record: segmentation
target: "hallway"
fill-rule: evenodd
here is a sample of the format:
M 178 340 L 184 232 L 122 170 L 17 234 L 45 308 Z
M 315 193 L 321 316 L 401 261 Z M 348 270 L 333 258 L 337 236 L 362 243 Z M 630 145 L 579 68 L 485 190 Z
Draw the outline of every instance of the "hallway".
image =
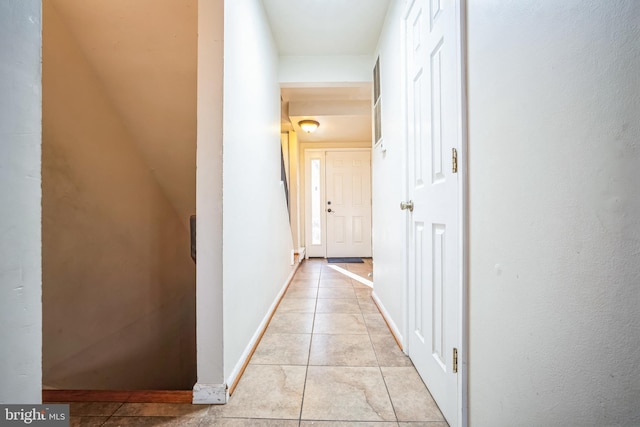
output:
M 369 259 L 363 264 L 329 264 L 324 260 L 307 260 L 300 267 L 227 405 L 206 407 L 185 404 L 95 403 L 72 403 L 73 425 L 137 426 L 142 425 L 239 426 L 318 426 L 443 427 L 447 425 L 410 361 L 399 349 L 376 306 L 370 298 L 371 288 L 340 272 L 340 268 L 363 278 L 372 270 Z

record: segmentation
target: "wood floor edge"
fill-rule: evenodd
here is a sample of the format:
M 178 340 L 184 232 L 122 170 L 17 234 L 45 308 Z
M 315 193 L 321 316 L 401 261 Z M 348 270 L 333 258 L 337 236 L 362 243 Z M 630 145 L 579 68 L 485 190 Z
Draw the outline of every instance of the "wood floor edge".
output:
M 42 397 L 43 402 L 53 403 L 58 402 L 116 402 L 139 403 L 192 403 L 193 392 L 190 390 L 136 390 L 128 391 L 106 390 L 42 390 Z

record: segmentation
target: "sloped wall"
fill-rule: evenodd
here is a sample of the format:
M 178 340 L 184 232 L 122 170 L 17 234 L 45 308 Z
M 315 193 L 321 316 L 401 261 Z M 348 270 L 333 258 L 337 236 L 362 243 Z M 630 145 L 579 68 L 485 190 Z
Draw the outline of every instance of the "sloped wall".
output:
M 131 136 L 108 101 L 100 82 L 60 20 L 50 2 L 44 2 L 43 66 L 43 337 L 44 385 L 58 388 L 93 389 L 190 389 L 195 382 L 195 267 L 189 255 L 189 235 L 183 224 L 134 146 Z

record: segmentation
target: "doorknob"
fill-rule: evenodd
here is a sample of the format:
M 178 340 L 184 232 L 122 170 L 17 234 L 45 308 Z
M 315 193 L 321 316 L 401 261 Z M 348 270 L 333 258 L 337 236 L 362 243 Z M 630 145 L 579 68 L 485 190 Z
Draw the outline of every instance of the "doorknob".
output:
M 410 200 L 407 202 L 401 202 L 400 206 L 401 210 L 408 210 L 411 212 L 413 211 L 414 205 L 412 201 Z
M 332 212 L 333 212 L 331 208 L 330 208 L 326 210 L 328 211 L 327 212 L 331 213 Z

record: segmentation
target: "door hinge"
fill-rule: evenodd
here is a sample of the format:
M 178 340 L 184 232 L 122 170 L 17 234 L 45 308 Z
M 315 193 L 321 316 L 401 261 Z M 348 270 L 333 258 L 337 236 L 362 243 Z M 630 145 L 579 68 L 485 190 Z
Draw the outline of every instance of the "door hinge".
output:
M 458 352 L 457 348 L 453 348 L 453 373 L 457 373 L 458 371 Z
M 457 150 L 456 148 L 452 148 L 452 171 L 453 173 L 457 173 L 458 171 L 458 155 Z

